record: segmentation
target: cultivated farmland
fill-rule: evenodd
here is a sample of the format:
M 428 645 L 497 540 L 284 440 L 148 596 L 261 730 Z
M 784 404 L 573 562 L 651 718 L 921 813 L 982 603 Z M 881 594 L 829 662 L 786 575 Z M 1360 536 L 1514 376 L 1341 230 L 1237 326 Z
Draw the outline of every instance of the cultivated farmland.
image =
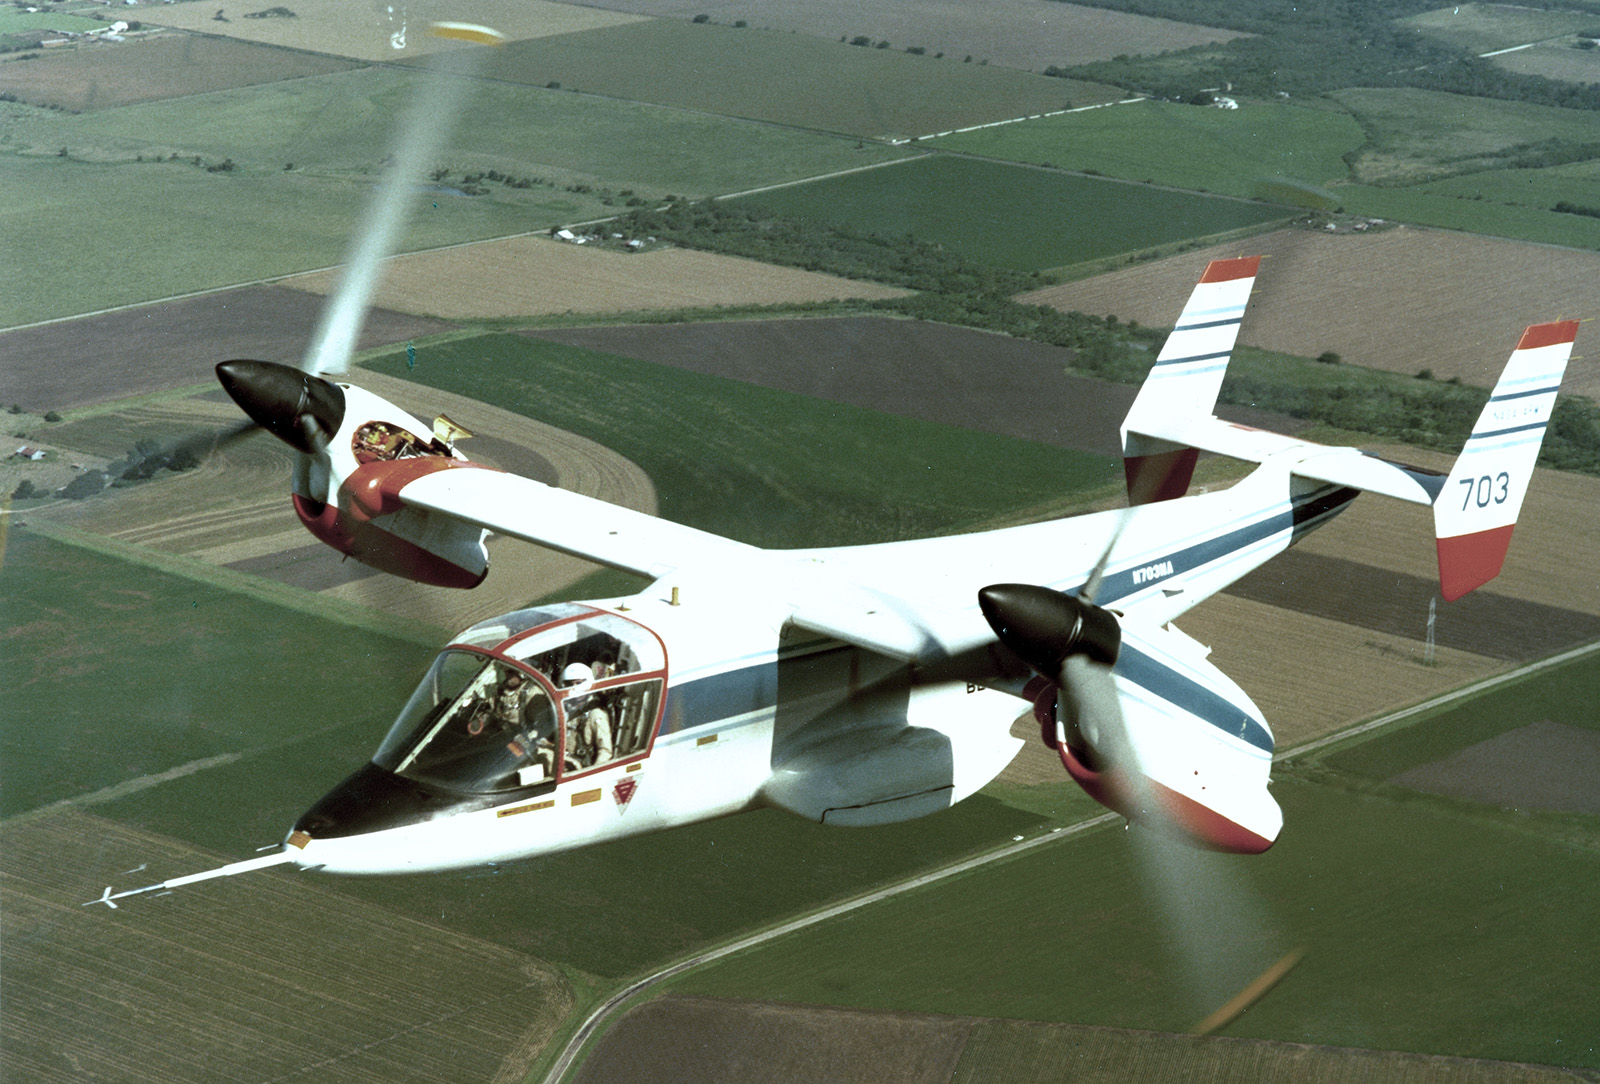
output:
M 1239 38 L 1235 31 L 1047 0 L 994 0 L 979 7 L 949 0 L 877 0 L 867 5 L 844 0 L 801 0 L 779 6 L 740 0 L 716 0 L 688 8 L 675 0 L 604 0 L 604 8 L 663 17 L 687 18 L 703 11 L 725 26 L 742 19 L 756 28 L 798 32 L 828 39 L 867 37 L 872 45 L 884 40 L 893 51 L 915 48 L 964 62 L 967 56 L 976 61 L 1035 71 L 1127 54 L 1154 53 Z
M 7 823 L 6 867 L 0 885 L 9 930 L 3 948 L 8 994 L 1 1032 L 6 1079 L 166 1084 L 299 1076 L 355 1084 L 455 1079 L 517 1081 L 572 1007 L 572 994 L 558 970 L 539 960 L 329 892 L 310 878 L 266 872 L 245 883 L 213 884 L 213 892 L 139 901 L 147 906 L 113 911 L 79 906 L 136 859 L 148 863 L 145 881 L 215 865 L 229 858 L 83 814 L 59 813 L 24 824 Z
M 1139 265 L 1094 278 L 1033 292 L 1025 300 L 1170 327 L 1207 260 L 1257 252 L 1267 255 L 1241 331 L 1241 342 L 1303 356 L 1336 352 L 1344 362 L 1410 374 L 1428 368 L 1438 380 L 1457 377 L 1468 383 L 1491 387 L 1524 326 L 1560 318 L 1600 314 L 1600 254 L 1425 229 L 1403 228 L 1359 233 L 1289 230 Z M 1563 386 L 1570 392 L 1600 396 L 1600 378 L 1593 365 L 1574 363 Z M 1587 327 L 1580 332 L 1578 354 L 1586 353 Z
M 422 77 L 405 70 L 367 69 L 69 116 L 0 102 L 0 115 L 15 121 L 6 171 L 16 196 L 0 208 L 0 230 L 22 237 L 49 221 L 52 244 L 20 247 L 0 304 L 0 326 L 22 323 L 333 265 L 339 261 L 393 137 L 391 124 Z M 443 165 L 456 181 L 468 170 L 496 171 L 529 183 L 526 188 L 496 182 L 474 197 L 447 184 L 421 198 L 399 247 L 402 251 L 525 232 L 605 215 L 627 198 L 612 193 L 705 195 L 792 180 L 902 157 L 904 150 L 663 108 L 504 84 L 486 84 L 457 132 L 458 154 Z M 100 273 L 82 273 L 91 261 Z
M 1002 67 L 965 64 L 951 57 L 913 56 L 899 51 L 855 48 L 805 35 L 697 24 L 669 18 L 511 44 L 489 57 L 487 70 L 496 78 L 633 100 L 866 137 L 911 138 L 934 131 L 1112 100 L 1121 96 L 1114 88 L 1040 76 Z
M 943 137 L 932 145 L 943 149 L 1030 163 L 1049 163 L 1061 168 L 1243 197 L 1254 197 L 1265 183 L 1287 180 L 1319 186 L 1344 178 L 1349 171 L 1341 156 L 1361 146 L 1364 137 L 1360 127 L 1349 114 L 1280 104 L 1250 103 L 1246 108 L 1230 111 L 1143 100 L 1107 108 Z
M 702 996 L 747 997 L 905 1011 L 1185 1030 L 1294 944 L 1310 951 L 1293 975 L 1228 1030 L 1242 1037 L 1595 1067 L 1600 1059 L 1588 1041 L 1594 1005 L 1589 977 L 1598 961 L 1588 929 L 1600 915 L 1590 887 L 1600 859 L 1555 837 L 1552 823 L 1420 796 L 1301 781 L 1291 773 L 1273 786 L 1287 818 L 1282 842 L 1251 860 L 1159 849 L 1145 857 L 1178 873 L 1166 887 L 1139 859 L 1140 835 L 1112 830 L 1049 846 L 719 961 L 674 983 L 674 990 Z M 1209 948 L 1215 991 L 1187 983 L 1179 940 L 1191 919 Z M 1426 1005 L 1426 1011 L 1388 1012 L 1383 1004 Z
M 11 93 L 29 104 L 55 106 L 75 112 L 124 106 L 131 104 L 330 73 L 353 67 L 348 61 L 305 53 L 290 53 L 225 39 L 189 34 L 163 34 L 89 48 L 60 49 L 42 54 L 30 63 L 0 62 L 0 92 Z
M 909 234 L 921 241 L 942 244 L 971 259 L 994 266 L 1027 271 L 1060 267 L 1162 244 L 1257 228 L 1290 216 L 1284 207 L 1151 188 L 1032 167 L 943 156 L 929 156 L 892 167 L 821 180 L 748 197 L 753 202 L 782 214 L 893 238 Z
M 463 0 L 449 4 L 354 5 L 337 0 L 294 0 L 293 17 L 249 18 L 242 11 L 220 20 L 203 4 L 180 4 L 141 11 L 141 18 L 156 24 L 302 51 L 343 56 L 369 61 L 390 61 L 404 57 L 476 48 L 460 42 L 433 37 L 426 32 L 430 22 L 437 19 L 491 25 L 511 40 L 562 34 L 633 21 L 636 17 L 579 5 L 526 0 L 510 6 L 487 0 Z
M 580 246 L 540 237 L 519 237 L 394 258 L 388 262 L 375 302 L 386 308 L 451 320 L 492 319 L 570 313 L 602 313 L 750 305 L 798 304 L 839 299 L 876 299 L 904 296 L 908 291 L 732 257 L 684 249 L 663 249 L 637 254 Z M 284 279 L 282 285 L 321 294 L 330 291 L 338 281 L 336 272 L 321 272 Z
M 637 1006 L 617 1022 L 576 1073 L 578 1084 L 625 1078 L 639 1083 L 747 1079 L 755 1074 L 772 1081 L 868 1079 L 905 1084 L 975 1084 L 979 1081 L 1068 1079 L 1077 1084 L 1115 1084 L 1132 1079 L 1163 1084 L 1205 1079 L 1293 1080 L 1302 1082 L 1407 1080 L 1423 1084 L 1576 1084 L 1577 1075 L 1545 1067 L 1234 1038 L 1213 1038 L 1123 1029 L 687 996 L 667 995 Z
M 1247 100 L 1236 111 L 1148 101 L 939 138 L 936 147 L 1191 189 L 1278 200 L 1317 210 L 1332 210 L 1560 245 L 1600 248 L 1600 221 L 1548 211 L 1555 202 L 1574 197 L 1547 168 L 1519 168 L 1517 182 L 1486 194 L 1433 188 L 1427 182 L 1512 165 L 1523 167 L 1559 163 L 1589 140 L 1593 122 L 1586 111 L 1480 99 L 1404 88 L 1339 90 L 1316 106 Z
M 1442 8 L 1403 20 L 1401 24 L 1417 28 L 1425 35 L 1467 52 L 1479 54 L 1570 35 L 1577 31 L 1597 24 L 1594 13 L 1572 10 L 1544 10 L 1516 5 L 1489 3 L 1469 3 Z

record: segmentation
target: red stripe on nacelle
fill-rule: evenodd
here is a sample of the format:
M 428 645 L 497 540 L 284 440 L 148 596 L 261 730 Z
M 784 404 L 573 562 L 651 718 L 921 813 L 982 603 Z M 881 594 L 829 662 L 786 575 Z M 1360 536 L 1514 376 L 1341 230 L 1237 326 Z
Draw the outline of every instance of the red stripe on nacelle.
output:
M 1075 781 L 1096 801 L 1121 814 L 1158 830 L 1175 828 L 1193 842 L 1210 849 L 1231 853 L 1258 854 L 1270 848 L 1276 840 L 1266 838 L 1227 818 L 1215 810 L 1146 777 L 1145 784 L 1148 792 L 1164 808 L 1153 819 L 1139 815 L 1137 804 L 1124 781 L 1109 772 L 1096 772 L 1083 765 L 1064 743 L 1057 747 L 1064 766 Z
M 1560 344 L 1569 344 L 1575 342 L 1579 321 L 1569 320 L 1549 323 L 1527 327 L 1517 345 L 1517 350 L 1532 349 Z
M 292 498 L 297 515 L 310 532 L 325 544 L 378 570 L 430 585 L 467 589 L 475 587 L 485 579 L 488 570 L 476 571 L 468 570 L 407 540 L 402 539 L 332 505 L 319 502 L 294 494 Z
M 1452 601 L 1493 579 L 1500 571 L 1509 546 L 1514 524 L 1484 531 L 1452 537 L 1437 538 L 1441 593 L 1446 601 Z
M 1256 277 L 1262 256 L 1252 256 L 1232 259 L 1210 261 L 1199 282 L 1204 283 L 1214 283 Z

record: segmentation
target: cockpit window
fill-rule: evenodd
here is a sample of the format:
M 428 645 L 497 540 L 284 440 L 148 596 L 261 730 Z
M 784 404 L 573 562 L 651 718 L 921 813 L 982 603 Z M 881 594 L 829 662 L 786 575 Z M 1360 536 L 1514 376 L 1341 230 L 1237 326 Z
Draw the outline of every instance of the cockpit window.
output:
M 436 660 L 372 759 L 397 774 L 460 792 L 501 793 L 585 773 L 649 754 L 660 716 L 667 662 L 661 641 L 645 627 L 623 617 L 576 603 L 531 608 L 491 619 L 467 629 Z
M 472 793 L 503 792 L 554 778 L 558 753 L 555 710 L 548 690 L 529 674 L 500 660 L 465 651 L 447 651 L 438 658 L 373 758 L 376 763 L 406 777 Z
M 563 603 L 546 606 L 529 608 L 498 616 L 475 624 L 458 636 L 455 642 L 477 646 L 492 646 L 525 632 L 530 629 L 560 621 L 589 611 L 587 607 L 571 603 Z

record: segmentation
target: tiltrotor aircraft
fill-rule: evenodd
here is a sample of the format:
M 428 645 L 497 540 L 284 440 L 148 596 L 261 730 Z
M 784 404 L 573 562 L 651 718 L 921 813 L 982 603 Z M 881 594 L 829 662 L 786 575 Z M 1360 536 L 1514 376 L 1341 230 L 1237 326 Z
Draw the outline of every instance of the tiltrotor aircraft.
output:
M 1454 600 L 1499 573 L 1576 335 L 1576 320 L 1527 327 L 1449 475 L 1217 420 L 1212 411 L 1258 269 L 1257 256 L 1208 265 L 1121 427 L 1129 508 L 973 534 L 845 548 L 765 550 L 474 463 L 455 449 L 450 425 L 430 426 L 362 388 L 330 378 L 346 361 L 297 368 L 252 360 L 219 364 L 219 380 L 250 417 L 296 450 L 292 507 L 311 533 L 340 553 L 417 582 L 471 588 L 486 576 L 491 531 L 652 579 L 639 595 L 536 606 L 462 630 L 432 664 L 371 759 L 297 820 L 277 852 L 149 887 L 104 895 L 96 903 L 278 863 L 342 874 L 389 874 L 501 863 L 766 806 L 830 825 L 866 827 L 946 810 L 996 777 L 1022 745 L 1009 731 L 1029 705 L 1070 776 L 1105 806 L 1211 849 L 1260 853 L 1278 837 L 1283 817 L 1268 788 L 1273 732 L 1254 703 L 1172 621 L 1341 513 L 1363 491 L 1433 507 L 1442 595 Z M 1201 449 L 1258 465 L 1225 491 L 1186 495 Z

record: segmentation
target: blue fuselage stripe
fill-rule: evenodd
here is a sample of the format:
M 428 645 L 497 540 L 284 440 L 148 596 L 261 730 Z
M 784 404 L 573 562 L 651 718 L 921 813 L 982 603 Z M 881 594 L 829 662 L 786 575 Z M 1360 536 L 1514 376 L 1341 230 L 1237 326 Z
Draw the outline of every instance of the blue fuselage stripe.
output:
M 1114 668 L 1115 674 L 1179 709 L 1194 715 L 1218 729 L 1270 754 L 1274 747 L 1272 736 L 1248 713 L 1225 697 L 1178 672 L 1171 667 L 1124 644 Z

